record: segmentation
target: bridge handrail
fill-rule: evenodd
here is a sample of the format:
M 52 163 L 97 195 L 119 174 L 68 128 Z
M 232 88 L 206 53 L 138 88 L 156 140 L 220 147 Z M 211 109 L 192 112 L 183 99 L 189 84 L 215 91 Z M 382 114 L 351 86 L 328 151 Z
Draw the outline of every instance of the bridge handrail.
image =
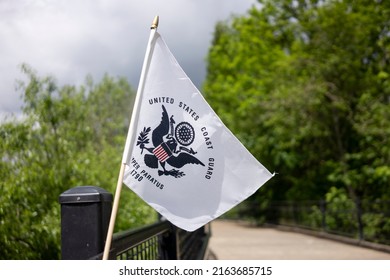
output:
M 293 201 L 289 200 L 279 201 L 271 201 L 262 204 L 257 202 L 250 201 L 242 203 L 231 212 L 223 218 L 248 219 L 254 221 L 260 224 L 272 224 L 295 227 L 325 232 L 356 239 L 360 241 L 365 241 L 388 245 L 390 245 L 389 235 L 390 231 L 386 225 L 390 222 L 390 200 L 355 200 L 350 199 L 344 200 L 327 201 L 323 200 L 313 200 Z
M 62 259 L 102 259 L 102 255 L 105 239 L 107 233 L 112 202 L 112 195 L 103 189 L 91 186 L 77 187 L 69 190 L 60 195 L 61 211 L 61 237 Z M 115 233 L 111 245 L 109 259 L 155 260 L 158 259 L 172 259 L 176 260 L 185 259 L 203 259 L 206 254 L 209 239 L 211 234 L 210 225 L 207 225 L 193 232 L 189 232 L 179 229 L 168 221 L 160 221 L 153 224 L 134 229 L 130 229 L 122 232 Z

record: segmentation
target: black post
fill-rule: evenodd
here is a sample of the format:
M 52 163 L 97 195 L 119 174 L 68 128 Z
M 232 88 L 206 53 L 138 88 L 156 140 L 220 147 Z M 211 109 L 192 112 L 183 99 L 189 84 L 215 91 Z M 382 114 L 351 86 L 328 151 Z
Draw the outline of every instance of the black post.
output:
M 100 253 L 104 250 L 104 245 L 110 219 L 112 204 L 112 194 L 101 188 L 92 186 L 82 186 L 70 189 L 61 194 L 59 198 L 61 206 L 61 247 L 62 259 L 69 260 L 77 260 L 88 259 Z
M 170 229 L 169 234 L 164 235 L 161 240 L 160 246 L 164 256 L 162 256 L 163 259 L 174 260 L 180 260 L 179 236 L 178 232 L 178 228 L 172 224 L 171 227 L 171 231 Z
M 293 217 L 294 226 L 298 226 L 299 224 L 298 209 L 298 208 L 297 204 L 293 201 L 292 201 Z
M 326 232 L 327 231 L 326 220 L 326 201 L 322 199 L 320 201 L 320 207 L 321 215 L 322 219 L 321 220 L 322 230 Z
M 363 224 L 362 217 L 362 208 L 361 201 L 358 197 L 355 201 L 356 207 L 357 213 L 356 211 L 357 216 L 358 226 L 359 240 L 364 240 Z

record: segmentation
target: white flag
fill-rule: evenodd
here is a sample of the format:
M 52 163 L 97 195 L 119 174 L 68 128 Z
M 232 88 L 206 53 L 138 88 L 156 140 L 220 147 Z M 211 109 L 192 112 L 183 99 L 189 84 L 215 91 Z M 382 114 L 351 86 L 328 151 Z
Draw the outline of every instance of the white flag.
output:
M 132 134 L 133 142 L 125 151 L 124 159 L 126 166 L 123 182 L 162 215 L 175 225 L 188 231 L 193 231 L 221 215 L 250 196 L 261 186 L 273 176 L 265 167 L 256 160 L 225 126 L 184 72 L 159 34 L 154 32 L 150 41 L 150 57 L 146 60 L 145 80 L 138 92 L 140 96 L 134 127 Z

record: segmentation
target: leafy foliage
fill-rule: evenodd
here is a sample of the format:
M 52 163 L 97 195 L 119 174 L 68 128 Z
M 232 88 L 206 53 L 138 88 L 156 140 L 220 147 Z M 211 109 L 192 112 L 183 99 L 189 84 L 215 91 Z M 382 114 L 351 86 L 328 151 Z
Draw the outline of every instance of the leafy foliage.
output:
M 68 85 L 59 87 L 53 77 L 40 78 L 30 67 L 25 65 L 21 68 L 28 78 L 28 83 L 20 83 L 20 88 L 24 102 L 23 109 L 24 117 L 22 121 L 3 122 L 0 126 L 0 186 L 0 255 L 2 259 L 58 259 L 60 255 L 60 206 L 57 200 L 60 194 L 70 188 L 83 185 L 93 185 L 102 187 L 114 193 L 133 99 L 133 92 L 126 80 L 122 78 L 115 79 L 105 75 L 100 83 L 95 84 L 89 76 L 84 86 L 78 88 Z M 155 216 L 153 210 L 126 188 L 122 192 L 121 203 L 116 225 L 118 230 L 141 225 L 153 221 Z
M 251 199 L 257 201 L 270 199 L 283 200 L 289 199 L 302 200 L 323 199 L 332 186 L 345 190 L 350 199 L 379 199 L 388 200 L 390 195 L 390 95 L 389 88 L 390 58 L 389 53 L 390 5 L 388 1 L 348 0 L 339 1 L 263 0 L 261 8 L 253 7 L 246 16 L 233 18 L 216 26 L 213 42 L 208 54 L 208 73 L 204 87 L 205 96 L 223 120 L 257 158 L 272 170 L 276 170 L 278 175 L 259 191 L 259 196 Z

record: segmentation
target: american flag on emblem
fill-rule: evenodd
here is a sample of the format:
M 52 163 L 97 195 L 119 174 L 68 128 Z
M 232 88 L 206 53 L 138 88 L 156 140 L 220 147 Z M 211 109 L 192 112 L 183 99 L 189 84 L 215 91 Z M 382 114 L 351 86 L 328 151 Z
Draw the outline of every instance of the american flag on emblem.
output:
M 171 151 L 165 142 L 164 142 L 159 145 L 153 150 L 153 153 L 157 158 L 160 162 L 165 162 L 171 155 L 172 157 L 172 153 Z

